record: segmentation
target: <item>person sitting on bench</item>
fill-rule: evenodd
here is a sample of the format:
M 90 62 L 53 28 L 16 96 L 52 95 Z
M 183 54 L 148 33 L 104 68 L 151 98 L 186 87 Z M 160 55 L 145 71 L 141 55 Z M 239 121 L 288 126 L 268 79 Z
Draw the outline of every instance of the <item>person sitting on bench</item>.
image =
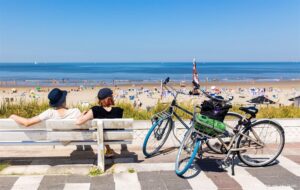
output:
M 64 91 L 57 88 L 53 88 L 48 95 L 49 102 L 50 108 L 36 116 L 31 118 L 25 118 L 14 114 L 9 117 L 9 118 L 26 127 L 29 127 L 42 121 L 50 119 L 75 119 L 81 116 L 81 111 L 77 108 L 68 109 L 66 106 L 66 101 L 67 91 Z
M 98 94 L 99 106 L 95 106 L 93 107 L 87 112 L 79 118 L 77 120 L 76 124 L 80 125 L 88 121 L 89 120 L 95 119 L 114 118 L 122 118 L 123 114 L 123 109 L 118 107 L 113 107 L 114 103 L 113 95 L 113 91 L 111 89 L 107 88 L 103 88 L 99 90 Z M 107 157 L 111 157 L 115 155 L 115 151 L 108 146 L 110 145 L 106 145 L 106 151 L 105 156 Z

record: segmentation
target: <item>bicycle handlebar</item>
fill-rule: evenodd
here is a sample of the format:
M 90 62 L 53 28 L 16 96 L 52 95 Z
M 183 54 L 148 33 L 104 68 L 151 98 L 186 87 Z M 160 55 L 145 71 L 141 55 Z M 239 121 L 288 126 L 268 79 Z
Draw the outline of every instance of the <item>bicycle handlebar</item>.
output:
M 198 89 L 208 98 L 212 100 L 222 102 L 227 103 L 233 100 L 233 96 L 232 96 L 229 98 L 228 99 L 218 98 L 211 95 L 204 90 L 199 88 L 201 87 L 200 86 L 197 82 L 196 84 L 193 80 L 194 90 L 198 90 Z M 177 97 L 178 94 L 181 94 L 188 95 L 188 94 L 178 91 L 172 87 L 170 86 L 169 86 L 172 90 L 176 92 L 176 94 L 171 94 L 175 97 Z M 167 77 L 164 81 L 163 84 L 166 89 L 169 90 L 167 87 L 168 82 L 169 84 L 170 78 L 171 77 Z

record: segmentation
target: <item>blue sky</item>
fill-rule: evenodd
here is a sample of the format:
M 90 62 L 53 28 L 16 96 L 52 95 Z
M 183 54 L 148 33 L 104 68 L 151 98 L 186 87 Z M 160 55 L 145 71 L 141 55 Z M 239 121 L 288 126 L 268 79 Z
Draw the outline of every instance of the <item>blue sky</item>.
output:
M 53 62 L 74 61 L 78 62 L 135 61 L 190 61 L 194 56 L 200 61 L 300 61 L 300 0 L 294 0 L 168 0 L 109 0 L 105 1 L 83 0 L 0 0 L 0 62 Z

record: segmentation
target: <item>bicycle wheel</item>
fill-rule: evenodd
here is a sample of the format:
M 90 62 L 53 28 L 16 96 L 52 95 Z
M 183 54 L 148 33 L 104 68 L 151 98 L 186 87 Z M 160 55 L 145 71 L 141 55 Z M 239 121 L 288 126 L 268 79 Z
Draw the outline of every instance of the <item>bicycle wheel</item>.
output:
M 187 171 L 191 166 L 196 156 L 198 151 L 201 144 L 201 143 L 200 139 L 194 137 L 195 132 L 194 134 L 195 129 L 192 126 L 186 133 L 181 144 L 179 149 L 178 152 L 175 163 L 175 171 L 177 175 L 181 176 L 187 172 Z
M 228 112 L 225 117 L 224 121 L 223 122 L 232 127 L 235 127 L 238 123 L 238 122 L 242 117 L 243 116 L 237 113 L 232 112 Z M 221 147 L 222 145 L 220 141 L 216 138 L 212 139 L 209 139 L 206 143 L 208 148 L 214 152 L 220 154 L 222 154 Z M 230 137 L 224 137 L 221 139 L 225 142 L 230 141 Z M 232 130 L 233 129 L 227 128 L 227 130 L 229 133 L 233 133 Z
M 173 122 L 171 118 L 166 118 L 166 119 L 155 121 L 152 126 L 148 132 L 144 140 L 143 147 L 143 152 L 146 157 L 148 157 L 152 156 L 158 152 L 165 143 L 171 131 Z
M 265 166 L 273 162 L 281 153 L 284 146 L 285 140 L 284 131 L 282 127 L 277 123 L 271 120 L 263 120 L 256 122 L 242 133 L 246 135 L 240 135 L 237 141 L 237 148 L 244 148 L 246 149 L 238 152 L 238 156 L 241 161 L 247 165 L 254 167 Z

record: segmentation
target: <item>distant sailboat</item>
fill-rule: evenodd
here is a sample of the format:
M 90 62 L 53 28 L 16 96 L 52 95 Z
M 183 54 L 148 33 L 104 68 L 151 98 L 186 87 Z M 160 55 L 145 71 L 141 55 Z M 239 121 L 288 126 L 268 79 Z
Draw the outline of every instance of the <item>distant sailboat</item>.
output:
M 33 63 L 36 65 L 39 63 L 36 61 Z

